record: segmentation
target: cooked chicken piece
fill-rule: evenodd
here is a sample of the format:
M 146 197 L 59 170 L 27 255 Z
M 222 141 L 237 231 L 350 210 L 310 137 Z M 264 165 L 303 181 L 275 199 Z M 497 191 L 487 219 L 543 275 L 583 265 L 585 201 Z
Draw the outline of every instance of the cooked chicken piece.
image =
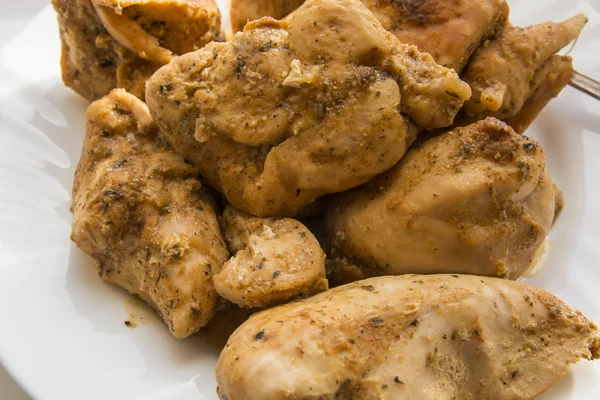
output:
M 465 73 L 465 80 L 473 86 L 474 95 L 465 106 L 465 113 L 457 122 L 463 125 L 491 116 L 506 120 L 520 133 L 524 131 L 549 101 L 558 95 L 570 79 L 572 67 L 569 59 L 549 61 L 551 56 L 578 36 L 587 19 L 582 14 L 560 24 L 547 23 L 525 28 L 507 26 L 509 8 L 505 0 L 454 0 L 450 2 L 438 0 L 362 0 L 382 25 L 403 43 L 417 46 L 420 50 L 431 54 L 439 64 L 456 70 L 460 75 L 474 53 L 476 54 Z M 232 0 L 232 22 L 240 29 L 246 21 L 264 16 L 282 18 L 299 3 L 276 0 L 258 0 L 250 3 L 242 0 Z
M 361 265 L 365 276 L 416 273 L 460 273 L 501 277 L 516 279 L 529 268 L 537 250 L 543 242 L 554 220 L 556 191 L 545 169 L 545 155 L 539 144 L 531 139 L 517 134 L 505 123 L 493 118 L 489 118 L 463 128 L 459 128 L 413 147 L 394 168 L 363 187 L 351 192 L 342 194 L 328 215 L 328 219 L 334 250 L 332 256 L 349 258 L 348 262 L 333 266 L 345 273 L 345 265 L 350 263 L 350 271 Z
M 263 17 L 268 16 L 277 19 L 282 19 L 303 4 L 305 0 L 254 0 L 250 1 L 246 0 L 231 0 L 230 5 L 230 16 L 232 27 L 234 33 L 242 30 L 247 22 L 257 20 Z
M 288 23 L 265 18 L 251 23 L 229 43 L 214 43 L 197 52 L 181 56 L 157 72 L 148 83 L 146 96 L 151 113 L 174 148 L 199 167 L 209 183 L 221 191 L 233 206 L 250 214 L 261 216 L 278 216 L 293 215 L 301 208 L 324 194 L 342 191 L 359 185 L 396 164 L 416 136 L 417 128 L 401 111 L 422 128 L 434 128 L 451 124 L 457 111 L 470 94 L 468 86 L 452 71 L 435 64 L 431 57 L 399 42 L 381 26 L 359 0 L 310 0 L 298 9 Z
M 494 36 L 507 24 L 509 8 L 505 0 L 418 0 L 361 0 L 386 29 L 392 33 L 403 43 L 417 46 L 419 50 L 431 54 L 436 62 L 460 73 L 472 54 L 483 41 Z M 302 0 L 291 1 L 279 0 L 258 0 L 250 2 L 246 0 L 231 0 L 231 18 L 234 31 L 241 30 L 247 21 L 255 20 L 266 15 L 280 20 L 302 4 Z
M 216 373 L 219 398 L 232 400 L 325 399 L 514 399 L 533 399 L 562 378 L 572 364 L 583 358 L 590 360 L 600 358 L 600 333 L 596 325 L 580 313 L 545 291 L 507 280 L 460 275 L 408 276 L 374 278 L 333 289 L 310 298 L 255 314 L 231 336 L 218 361 Z
M 577 38 L 588 20 L 582 13 L 562 23 L 549 22 L 524 28 L 510 26 L 505 28 L 502 34 L 498 39 L 487 42 L 475 52 L 464 72 L 463 77 L 473 89 L 473 96 L 465 105 L 465 113 L 468 118 L 478 120 L 488 116 L 504 119 L 512 117 L 519 112 L 532 94 L 532 90 L 541 84 L 536 81 L 536 73 L 546 65 L 550 69 L 554 64 L 550 57 Z M 543 85 L 553 86 L 557 83 L 568 82 L 565 76 Z M 564 58 L 562 65 L 557 67 L 557 71 L 566 71 Z M 538 81 L 547 76 L 545 72 L 537 75 Z M 551 91 L 558 92 L 563 88 L 559 86 Z M 550 64 L 546 64 L 550 60 Z
M 254 217 L 240 211 L 229 205 L 227 205 L 219 219 L 222 233 L 228 248 L 229 252 L 233 255 L 247 248 L 249 244 L 250 235 L 263 234 L 263 226 L 271 224 L 277 220 L 282 221 L 286 220 L 295 221 L 291 219 L 282 219 Z
M 286 218 L 280 219 L 251 217 L 227 206 L 221 219 L 221 225 L 231 253 L 235 255 L 224 264 L 220 272 L 213 277 L 215 288 L 221 296 L 243 307 L 267 307 L 287 302 L 300 297 L 308 297 L 329 288 L 325 275 L 325 255 L 318 242 L 311 232 L 297 220 Z
M 518 133 L 524 133 L 529 126 L 550 100 L 558 96 L 562 90 L 569 82 L 574 72 L 571 58 L 567 56 L 554 55 L 536 72 L 530 84 L 530 91 L 523 106 L 517 114 L 504 120 Z
M 84 251 L 96 259 L 100 276 L 107 281 L 121 286 L 138 295 L 156 309 L 175 337 L 182 338 L 195 332 L 209 321 L 215 312 L 218 296 L 212 284 L 212 278 L 229 256 L 219 228 L 212 199 L 196 178 L 198 171 L 172 150 L 160 135 L 144 103 L 121 89 L 115 89 L 107 96 L 91 104 L 87 112 L 86 137 L 82 155 L 75 174 L 72 209 L 74 213 L 71 239 Z
M 70 87 L 88 100 L 95 100 L 109 93 L 111 89 L 118 87 L 126 89 L 140 98 L 144 96 L 145 82 L 159 67 L 169 62 L 174 55 L 196 50 L 220 36 L 220 13 L 214 0 L 52 0 L 59 21 L 62 46 L 61 66 L 65 85 Z
M 459 75 L 473 53 L 485 40 L 495 36 L 503 29 L 508 20 L 509 8 L 505 0 L 362 0 L 387 30 L 394 34 L 401 42 L 417 46 L 419 50 L 431 54 L 438 64 L 454 69 Z

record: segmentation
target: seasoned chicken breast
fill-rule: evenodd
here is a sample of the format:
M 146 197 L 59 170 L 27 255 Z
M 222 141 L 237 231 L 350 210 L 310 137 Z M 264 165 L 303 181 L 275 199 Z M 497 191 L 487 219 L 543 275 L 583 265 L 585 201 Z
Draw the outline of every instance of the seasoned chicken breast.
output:
M 505 28 L 499 38 L 487 42 L 475 52 L 462 76 L 469 84 L 473 91 L 473 96 L 465 105 L 465 115 L 472 120 L 478 120 L 488 116 L 505 119 L 515 116 L 523 107 L 529 98 L 540 95 L 534 93 L 540 85 L 556 87 L 551 91 L 557 94 L 568 81 L 573 70 L 565 65 L 571 59 L 563 59 L 559 64 L 557 59 L 552 59 L 555 53 L 577 38 L 588 20 L 582 13 L 562 23 L 549 22 L 524 28 L 509 26 Z M 544 78 L 549 78 L 548 73 L 549 69 L 561 76 L 543 84 Z
M 64 83 L 89 100 L 95 100 L 107 94 L 114 88 L 124 88 L 143 99 L 146 80 L 161 66 L 169 62 L 174 55 L 182 54 L 199 49 L 209 42 L 218 38 L 220 34 L 220 13 L 214 0 L 51 0 L 58 15 L 62 45 L 61 65 Z
M 561 23 L 546 23 L 524 28 L 507 25 L 509 9 L 506 0 L 362 0 L 382 25 L 403 43 L 417 46 L 419 50 L 431 54 L 438 63 L 456 71 L 471 85 L 474 93 L 456 124 L 463 125 L 491 116 L 507 121 L 519 133 L 523 133 L 550 100 L 558 95 L 570 80 L 573 70 L 571 58 L 553 55 L 577 37 L 587 20 L 583 14 Z M 232 0 L 231 18 L 235 27 L 241 29 L 247 20 L 257 19 L 262 16 L 284 17 L 296 6 L 296 2 L 275 0 L 259 0 L 251 2 L 243 0 Z
M 146 97 L 151 113 L 174 148 L 199 167 L 208 182 L 222 192 L 231 204 L 244 212 L 259 216 L 292 216 L 300 209 L 322 195 L 355 187 L 393 166 L 402 156 L 415 137 L 417 129 L 448 126 L 470 93 L 468 86 L 452 71 L 436 64 L 430 56 L 401 43 L 381 26 L 364 5 L 357 0 L 310 0 L 298 9 L 288 23 L 266 18 L 252 22 L 230 42 L 223 44 L 214 43 L 197 52 L 180 57 L 158 71 L 148 83 Z
M 417 46 L 419 50 L 431 54 L 437 63 L 453 69 L 460 74 L 473 53 L 485 40 L 496 36 L 504 27 L 508 20 L 509 8 L 505 0 L 361 0 L 369 9 L 385 28 L 395 35 L 401 42 Z
M 96 260 L 100 277 L 138 295 L 154 307 L 176 337 L 182 338 L 194 333 L 208 322 L 214 314 L 218 301 L 218 296 L 212 284 L 212 278 L 229 256 L 220 231 L 212 198 L 196 177 L 198 171 L 172 150 L 160 135 L 144 103 L 122 89 L 115 89 L 107 96 L 91 104 L 87 111 L 86 136 L 82 156 L 75 173 L 72 210 L 74 214 L 71 239 L 84 251 Z
M 505 123 L 492 117 L 462 128 L 458 128 L 413 147 L 394 168 L 357 190 L 339 195 L 327 217 L 333 244 L 332 257 L 349 259 L 333 265 L 332 274 L 343 273 L 354 279 L 358 278 L 357 269 L 365 276 L 416 273 L 460 273 L 517 279 L 530 267 L 536 252 L 543 242 L 554 220 L 557 193 L 545 169 L 545 155 L 539 144 L 532 139 L 517 134 Z
M 317 240 L 309 230 L 297 220 L 288 218 L 260 218 L 247 215 L 227 206 L 221 218 L 221 226 L 229 248 L 233 256 L 213 278 L 215 288 L 220 295 L 234 303 L 244 307 L 267 307 L 287 302 L 300 297 L 309 297 L 328 288 L 328 283 L 325 277 L 325 255 Z
M 432 399 L 534 399 L 562 378 L 572 364 L 583 358 L 590 360 L 600 358 L 600 333 L 597 326 L 583 315 L 543 290 L 501 279 L 460 275 L 406 276 L 373 278 L 333 289 L 310 298 L 255 314 L 231 335 L 218 361 L 216 373 L 219 398 L 232 400 L 325 399 Z
M 460 73 L 472 54 L 483 41 L 494 36 L 503 29 L 507 22 L 509 9 L 506 0 L 361 0 L 385 28 L 391 32 L 403 43 L 417 46 L 420 51 L 430 53 L 437 62 Z M 268 16 L 278 19 L 282 19 L 302 4 L 304 0 L 231 0 L 231 18 L 234 31 L 240 31 L 247 22 Z

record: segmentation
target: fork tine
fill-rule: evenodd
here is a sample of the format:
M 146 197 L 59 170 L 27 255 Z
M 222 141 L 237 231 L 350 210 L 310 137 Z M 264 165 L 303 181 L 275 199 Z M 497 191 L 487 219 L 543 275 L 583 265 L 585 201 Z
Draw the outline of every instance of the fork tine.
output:
M 599 100 L 600 100 L 600 82 L 597 81 L 574 70 L 574 73 L 569 84 L 571 86 Z

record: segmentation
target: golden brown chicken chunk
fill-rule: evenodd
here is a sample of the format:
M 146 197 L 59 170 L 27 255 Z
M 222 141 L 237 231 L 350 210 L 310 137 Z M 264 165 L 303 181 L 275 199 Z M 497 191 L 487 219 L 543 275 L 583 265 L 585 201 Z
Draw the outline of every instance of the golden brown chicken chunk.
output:
M 537 70 L 530 84 L 530 88 L 527 99 L 520 110 L 512 116 L 504 119 L 517 133 L 522 133 L 526 131 L 529 126 L 550 100 L 558 96 L 562 90 L 569 82 L 574 72 L 571 57 L 558 55 L 553 55 L 550 59 L 545 62 L 539 70 Z
M 160 135 L 144 103 L 121 89 L 115 89 L 107 96 L 91 104 L 87 112 L 86 137 L 82 155 L 75 174 L 72 209 L 74 213 L 71 238 L 81 249 L 96 259 L 100 276 L 107 281 L 121 286 L 138 295 L 156 309 L 175 337 L 182 338 L 195 332 L 209 321 L 215 312 L 218 296 L 212 284 L 212 278 L 229 256 L 220 231 L 212 199 L 196 177 L 198 171 L 172 150 Z
M 469 84 L 473 91 L 473 96 L 465 105 L 465 115 L 472 120 L 478 120 L 490 116 L 505 119 L 515 116 L 523 107 L 529 98 L 539 96 L 535 92 L 541 85 L 556 87 L 548 93 L 558 93 L 569 80 L 573 70 L 566 65 L 571 59 L 553 59 L 554 54 L 577 38 L 588 20 L 582 13 L 562 23 L 549 22 L 524 28 L 509 26 L 505 28 L 498 39 L 487 42 L 475 52 L 462 76 Z M 548 74 L 559 75 L 553 79 Z M 550 79 L 549 83 L 544 81 Z
M 219 398 L 233 400 L 326 399 L 417 399 L 421 400 L 454 399 L 534 399 L 562 378 L 572 364 L 583 358 L 590 360 L 600 358 L 600 333 L 596 325 L 580 313 L 545 291 L 507 280 L 460 275 L 407 276 L 374 278 L 333 289 L 310 298 L 255 314 L 232 335 L 220 356 L 216 372 Z
M 402 156 L 416 136 L 415 122 L 420 128 L 435 128 L 452 124 L 455 115 L 470 94 L 469 88 L 453 71 L 437 65 L 430 56 L 402 44 L 382 27 L 359 0 L 310 0 L 298 9 L 288 23 L 266 18 L 251 23 L 229 43 L 214 43 L 197 52 L 181 56 L 157 72 L 148 83 L 146 97 L 151 113 L 174 148 L 199 167 L 208 182 L 222 192 L 233 206 L 250 214 L 261 216 L 279 216 L 292 215 L 319 196 L 355 187 L 393 166 Z
M 342 194 L 328 216 L 328 223 L 333 240 L 333 256 L 349 258 L 348 270 L 356 269 L 355 260 L 365 276 L 416 273 L 460 273 L 501 277 L 516 279 L 529 268 L 537 250 L 543 242 L 554 220 L 556 191 L 545 169 L 545 155 L 539 144 L 531 139 L 517 134 L 505 123 L 493 118 L 489 118 L 463 128 L 459 128 L 413 147 L 394 168 L 363 187 L 351 192 Z
M 61 64 L 64 83 L 90 101 L 108 94 L 112 88 L 123 88 L 143 99 L 146 80 L 161 66 L 167 63 L 175 55 L 197 50 L 220 35 L 220 13 L 214 0 L 52 0 L 59 21 L 62 52 Z
M 297 220 L 286 218 L 281 219 L 252 217 L 227 206 L 221 218 L 221 226 L 230 251 L 234 256 L 224 264 L 220 272 L 213 277 L 215 288 L 221 296 L 241 306 L 248 307 L 267 307 L 287 302 L 300 297 L 308 297 L 329 288 L 325 275 L 325 255 L 318 242 L 311 232 Z
M 472 54 L 483 41 L 497 34 L 506 25 L 509 10 L 506 0 L 361 0 L 385 28 L 392 33 L 403 43 L 417 46 L 419 50 L 431 54 L 436 62 L 460 73 Z M 303 0 L 290 1 L 280 0 L 231 0 L 231 18 L 234 31 L 241 30 L 247 21 L 255 20 L 266 15 L 280 20 L 302 4 Z
M 509 8 L 505 0 L 362 0 L 387 30 L 394 34 L 401 42 L 417 46 L 419 50 L 431 54 L 437 63 L 453 69 L 460 74 L 473 53 L 485 40 L 495 36 L 503 29 L 508 20 Z
M 507 121 L 517 132 L 522 133 L 551 99 L 557 96 L 570 80 L 573 68 L 569 57 L 552 56 L 578 36 L 587 19 L 582 14 L 562 23 L 548 23 L 522 28 L 507 25 L 509 9 L 505 0 L 362 0 L 382 25 L 404 43 L 417 46 L 419 50 L 431 54 L 438 63 L 449 68 L 453 68 L 461 75 L 468 62 L 469 66 L 464 72 L 464 79 L 472 86 L 474 95 L 466 105 L 464 114 L 457 123 L 463 125 L 491 116 Z M 240 29 L 246 21 L 266 15 L 281 19 L 289 13 L 296 3 L 277 0 L 259 0 L 252 2 L 232 0 L 232 19 L 234 26 Z

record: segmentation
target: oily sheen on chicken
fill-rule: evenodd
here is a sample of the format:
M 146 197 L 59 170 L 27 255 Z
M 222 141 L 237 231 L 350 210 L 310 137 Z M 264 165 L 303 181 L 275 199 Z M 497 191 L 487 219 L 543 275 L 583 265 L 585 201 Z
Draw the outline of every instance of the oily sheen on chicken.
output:
M 554 220 L 560 193 L 552 183 L 546 171 L 544 150 L 535 140 L 516 134 L 506 123 L 493 118 L 488 118 L 463 128 L 459 128 L 414 146 L 395 167 L 363 187 L 342 194 L 333 202 L 327 218 L 332 244 L 332 259 L 329 274 L 337 281 L 380 275 L 447 273 L 460 273 L 517 279 L 530 267 Z
M 505 0 L 361 0 L 385 28 L 394 34 L 401 42 L 417 46 L 419 50 L 431 54 L 438 63 L 453 69 L 471 85 L 474 94 L 466 104 L 456 124 L 463 125 L 491 116 L 504 120 L 519 133 L 523 133 L 552 98 L 556 97 L 568 83 L 573 73 L 572 59 L 567 56 L 561 56 L 554 54 L 578 37 L 588 18 L 581 14 L 561 23 L 548 22 L 523 28 L 513 26 L 508 23 L 509 8 Z M 246 22 L 264 16 L 283 18 L 302 2 L 271 0 L 258 0 L 250 2 L 243 0 L 232 0 L 231 18 L 234 28 L 241 29 Z
M 495 399 L 499 400 L 532 399 L 540 395 L 565 375 L 571 365 L 582 359 L 592 360 L 600 357 L 600 333 L 597 326 L 583 315 L 543 290 L 503 279 L 462 275 L 405 275 L 374 278 L 339 287 L 306 299 L 255 314 L 233 333 L 220 356 L 216 372 L 219 397 L 224 400 L 343 399 L 347 400 L 404 399 L 436 400 L 443 399 Z

